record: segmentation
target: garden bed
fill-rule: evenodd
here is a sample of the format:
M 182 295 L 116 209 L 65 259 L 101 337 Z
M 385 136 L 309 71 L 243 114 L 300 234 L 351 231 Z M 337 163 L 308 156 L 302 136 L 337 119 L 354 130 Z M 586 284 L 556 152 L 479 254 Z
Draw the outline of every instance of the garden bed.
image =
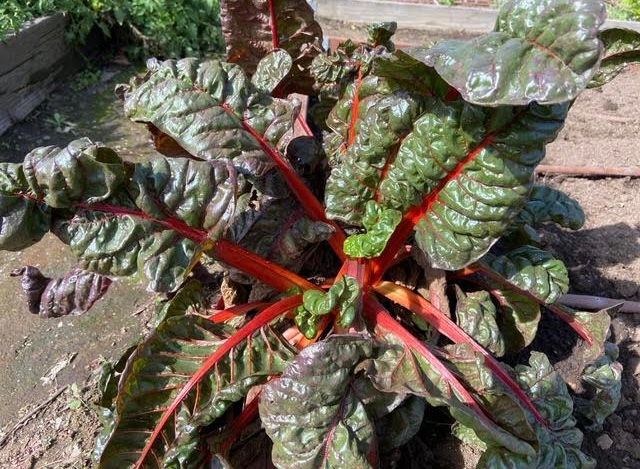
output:
M 49 17 L 39 18 L 26 24 L 19 32 L 0 43 L 0 136 L 15 123 L 24 119 L 40 104 L 44 101 L 52 90 L 59 85 L 60 80 L 72 72 L 77 60 L 72 48 L 64 42 L 64 30 L 68 19 L 60 13 Z
M 99 422 L 89 402 L 98 393 L 95 384 L 82 388 L 89 374 L 87 355 L 80 342 L 69 339 L 81 337 L 80 327 L 94 327 L 109 345 L 113 341 L 111 352 L 115 356 L 127 346 L 126 333 L 131 333 L 131 323 L 144 323 L 146 313 L 123 322 L 104 319 L 98 309 L 81 318 L 66 318 L 43 321 L 33 317 L 16 332 L 17 315 L 10 316 L 15 323 L 0 324 L 0 329 L 9 332 L 2 339 L 1 355 L 10 369 L 3 377 L 18 377 L 22 371 L 19 367 L 29 365 L 29 381 L 18 384 L 0 380 L 0 394 L 7 396 L 2 402 L 5 418 L 0 424 L 7 435 L 6 445 L 0 448 L 0 467 L 90 467 L 89 448 Z M 582 204 L 587 215 L 587 226 L 577 233 L 549 229 L 544 233 L 546 245 L 570 267 L 573 291 L 640 301 L 640 212 L 640 181 L 636 179 L 591 179 L 545 176 L 547 182 L 567 192 Z M 549 151 L 545 163 L 564 164 L 634 165 L 637 161 L 638 134 L 640 130 L 640 102 L 629 97 L 640 95 L 640 68 L 633 68 L 599 91 L 588 91 L 580 97 L 563 133 Z M 122 106 L 108 94 L 115 81 L 106 80 L 80 93 L 67 86 L 57 91 L 38 117 L 17 126 L 2 138 L 7 148 L 0 148 L 0 161 L 18 160 L 46 134 L 48 143 L 64 144 L 80 135 L 100 136 L 107 145 L 116 145 L 132 133 L 143 134 L 116 111 Z M 604 431 L 587 434 L 584 450 L 597 458 L 600 469 L 630 469 L 640 464 L 640 426 L 637 422 L 640 406 L 637 402 L 640 355 L 640 329 L 637 315 L 619 314 L 614 321 L 613 338 L 620 348 L 624 367 L 622 401 L 618 411 L 606 421 Z M 412 467 L 459 469 L 473 467 L 474 452 L 452 439 L 438 440 L 418 449 Z M 550 356 L 563 371 L 570 371 L 572 350 L 578 340 L 572 333 L 561 330 L 562 346 L 551 351 Z M 83 353 L 59 374 L 56 382 L 43 386 L 38 379 L 64 355 L 75 352 Z M 333 36 L 363 37 L 361 30 L 350 24 L 322 21 L 326 32 Z M 46 123 L 45 117 L 55 112 L 68 117 L 73 126 L 65 132 L 58 132 Z M 436 38 L 432 33 L 421 31 L 401 31 L 397 39 L 404 42 L 425 42 Z M 427 421 L 425 435 L 437 438 L 448 432 L 447 420 Z M 95 114 L 76 112 L 79 104 L 95 100 L 97 95 L 106 102 L 95 108 Z M 125 157 L 138 156 L 144 151 L 143 145 L 125 144 L 124 149 L 117 148 Z M 42 403 L 46 404 L 19 428 L 12 432 L 13 426 Z M 75 382 L 79 383 L 78 393 L 69 387 L 56 397 L 55 390 Z M 19 255 L 34 258 L 43 251 L 37 247 Z M 14 281 L 12 296 L 17 296 L 20 286 Z M 50 391 L 51 400 L 42 397 L 43 391 Z M 33 360 L 35 350 L 39 350 L 37 362 Z M 37 258 L 43 265 L 50 260 Z M 11 396 L 22 396 L 17 403 Z M 69 369 L 76 364 L 75 373 Z

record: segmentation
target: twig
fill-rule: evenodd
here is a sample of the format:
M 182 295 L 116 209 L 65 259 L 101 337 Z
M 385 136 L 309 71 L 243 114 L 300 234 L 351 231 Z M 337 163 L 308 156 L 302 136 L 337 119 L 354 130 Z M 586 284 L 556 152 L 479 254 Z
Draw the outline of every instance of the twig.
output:
M 594 296 L 569 294 L 563 296 L 557 301 L 559 303 L 573 308 L 591 310 L 600 310 L 622 304 L 622 305 L 618 312 L 640 314 L 640 302 L 615 299 Z
M 49 405 L 69 387 L 69 385 L 66 385 L 59 389 L 51 396 L 44 402 L 28 413 L 18 422 L 14 426 L 7 434 L 0 439 L 0 448 L 4 446 L 10 437 L 21 428 L 32 418 L 39 412 L 43 409 Z
M 640 177 L 640 167 L 604 167 L 582 166 L 548 165 L 540 165 L 536 167 L 535 172 L 539 174 L 548 174 L 552 173 L 557 174 L 562 174 L 575 176 L 594 177 Z

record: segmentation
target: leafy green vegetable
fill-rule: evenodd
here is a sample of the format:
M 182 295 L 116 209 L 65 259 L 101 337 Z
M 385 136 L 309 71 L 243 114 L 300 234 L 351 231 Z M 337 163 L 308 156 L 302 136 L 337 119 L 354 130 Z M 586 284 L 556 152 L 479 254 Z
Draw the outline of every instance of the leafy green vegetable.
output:
M 262 426 L 273 443 L 272 462 L 279 467 L 379 467 L 380 458 L 417 435 L 427 405 L 446 408 L 455 421 L 453 433 L 484 451 L 479 467 L 590 468 L 595 462 L 582 451 L 580 425 L 599 426 L 619 401 L 621 371 L 614 350 L 606 344 L 613 309 L 578 313 L 555 303 L 569 290 L 567 271 L 562 262 L 541 249 L 535 229 L 548 221 L 577 230 L 585 217 L 575 201 L 553 189 L 534 185 L 535 166 L 543 159 L 546 144 L 555 139 L 576 97 L 587 85 L 608 81 L 625 61 L 635 60 L 639 48 L 634 33 L 598 31 L 604 18 L 601 0 L 511 0 L 504 5 L 493 32 L 472 40 L 445 41 L 425 50 L 396 51 L 391 40 L 396 23 L 371 25 L 366 43 L 344 41 L 329 55 L 320 50 L 321 30 L 304 0 L 222 0 L 221 11 L 230 62 L 195 59 L 148 61 L 149 72 L 121 89 L 127 116 L 150 129 L 158 155 L 144 162 L 127 162 L 103 145 L 81 138 L 64 147 L 37 148 L 20 164 L 0 163 L 0 249 L 19 250 L 34 244 L 49 230 L 67 244 L 89 274 L 65 278 L 48 297 L 85 310 L 95 298 L 99 275 L 144 275 L 153 289 L 170 293 L 159 305 L 154 331 L 108 371 L 103 381 L 104 428 L 96 449 L 102 467 L 231 467 L 239 450 L 250 459 L 248 430 Z M 531 350 L 529 365 L 508 366 L 496 358 L 531 345 L 540 328 L 541 307 L 563 319 L 582 338 L 589 395 L 572 396 L 543 353 Z M 24 269 L 31 307 L 34 311 L 48 279 Z M 223 279 L 221 299 L 199 282 L 209 274 Z M 126 22 L 129 9 L 113 10 L 116 22 Z M 313 123 L 300 113 L 305 100 Z M 309 94 L 309 99 L 289 96 L 293 91 Z M 171 11 L 157 12 L 161 24 Z

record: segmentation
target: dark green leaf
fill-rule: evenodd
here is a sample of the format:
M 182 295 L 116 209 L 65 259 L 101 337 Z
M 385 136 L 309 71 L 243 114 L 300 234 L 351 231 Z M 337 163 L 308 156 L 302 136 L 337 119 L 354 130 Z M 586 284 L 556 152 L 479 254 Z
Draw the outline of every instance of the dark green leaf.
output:
M 505 352 L 505 346 L 504 339 L 501 334 L 496 321 L 497 311 L 489 293 L 484 291 L 465 293 L 456 285 L 456 312 L 457 324 L 471 336 L 481 345 L 488 349 L 496 356 L 502 356 Z
M 252 78 L 252 83 L 260 90 L 266 93 L 271 94 L 287 75 L 291 70 L 293 62 L 290 55 L 284 50 L 279 49 L 271 52 L 261 59 L 257 66 L 256 71 Z
M 541 316 L 540 308 L 537 302 L 533 301 L 528 297 L 524 295 L 514 291 L 506 289 L 498 289 L 491 292 L 497 300 L 499 307 L 498 324 L 505 343 L 507 353 L 514 353 L 519 351 L 531 343 L 536 335 Z
M 576 230 L 583 226 L 585 219 L 585 215 L 578 202 L 560 191 L 545 185 L 534 185 L 526 204 L 514 222 L 515 225 L 528 225 L 533 228 L 537 228 L 550 221 L 564 227 Z
M 530 246 L 522 246 L 502 255 L 487 254 L 480 262 L 499 274 L 512 284 L 525 291 L 530 293 L 547 304 L 554 304 L 560 297 L 568 292 L 569 284 L 568 272 L 562 261 L 555 259 L 549 252 Z
M 390 39 L 395 33 L 397 29 L 397 22 L 384 22 L 382 23 L 376 23 L 368 25 L 367 26 L 368 39 L 367 40 L 368 44 L 374 47 L 382 46 L 386 47 L 388 51 L 392 51 L 396 48 Z
M 23 165 L 24 173 L 34 196 L 54 208 L 68 208 L 75 203 L 93 204 L 103 202 L 115 195 L 129 177 L 127 166 L 112 149 L 93 143 L 87 137 L 74 141 L 62 149 L 52 146 L 35 149 L 26 156 Z
M 260 399 L 260 413 L 263 424 L 274 444 L 272 456 L 275 466 L 286 469 L 355 467 L 362 468 L 370 467 L 367 457 L 373 443 L 375 430 L 362 401 L 351 384 L 355 379 L 354 370 L 359 363 L 373 355 L 374 345 L 370 339 L 359 336 L 333 336 L 328 339 L 310 346 L 302 351 L 290 364 L 278 379 L 272 380 L 264 386 Z
M 560 103 L 574 99 L 587 85 L 596 71 L 602 49 L 598 36 L 598 31 L 605 18 L 604 4 L 599 0 L 577 2 L 573 0 L 511 0 L 500 9 L 494 31 L 481 37 L 469 40 L 452 40 L 444 41 L 425 51 L 417 51 L 412 54 L 432 67 L 469 102 L 488 106 L 509 105 L 525 105 L 535 101 L 541 104 Z
M 417 434 L 421 426 L 426 406 L 424 399 L 416 396 L 409 396 L 404 402 L 388 414 L 380 418 L 375 418 L 376 433 L 379 444 L 379 449 L 381 453 L 387 453 L 396 448 L 401 447 Z
M 36 243 L 49 231 L 51 222 L 51 211 L 45 204 L 29 196 L 30 187 L 25 176 L 23 166 L 19 164 L 7 163 L 0 163 L 0 248 L 4 250 L 17 251 L 28 247 Z
M 599 37 L 604 44 L 604 54 L 598 70 L 587 87 L 591 88 L 600 87 L 613 79 L 629 64 L 640 62 L 640 32 L 629 29 L 612 28 L 600 31 Z
M 138 459 L 153 429 L 166 408 L 201 365 L 223 343 L 229 331 L 203 317 L 192 315 L 170 316 L 160 324 L 155 331 L 132 355 L 120 383 L 120 392 L 116 401 L 115 424 L 102 453 L 101 469 L 127 467 Z M 228 409 L 231 404 L 243 398 L 251 387 L 266 381 L 269 376 L 280 373 L 293 354 L 287 343 L 269 328 L 263 328 L 236 347 L 219 362 L 216 367 L 206 374 L 180 405 L 168 424 L 162 428 L 162 436 L 155 439 L 152 449 L 153 457 L 147 458 L 145 467 L 199 467 L 203 453 L 198 450 L 206 443 L 201 439 L 199 429 L 212 423 Z
M 241 65 L 249 75 L 253 75 L 260 60 L 275 49 L 284 49 L 293 59 L 293 64 L 286 78 L 278 88 L 278 96 L 285 96 L 294 92 L 311 94 L 314 82 L 309 73 L 308 69 L 314 57 L 321 51 L 322 33 L 321 26 L 313 19 L 313 11 L 305 0 L 220 0 L 221 24 L 227 47 L 227 61 Z
M 533 167 L 544 157 L 544 145 L 555 138 L 566 115 L 567 105 L 547 106 L 530 105 L 526 108 L 480 108 L 460 100 L 448 101 L 443 97 L 437 76 L 422 64 L 425 74 L 419 86 L 425 91 L 392 91 L 399 85 L 395 77 L 386 80 L 371 75 L 350 87 L 330 116 L 329 124 L 349 146 L 340 155 L 328 181 L 325 199 L 328 216 L 361 226 L 366 203 L 372 199 L 383 207 L 401 211 L 407 223 L 415 223 L 416 244 L 427 254 L 432 267 L 458 270 L 483 255 L 505 231 L 524 204 L 530 190 Z M 398 53 L 384 71 L 396 76 L 404 63 L 407 67 L 421 67 Z M 433 84 L 431 97 L 428 93 L 430 79 Z M 375 64 L 384 64 L 380 58 Z

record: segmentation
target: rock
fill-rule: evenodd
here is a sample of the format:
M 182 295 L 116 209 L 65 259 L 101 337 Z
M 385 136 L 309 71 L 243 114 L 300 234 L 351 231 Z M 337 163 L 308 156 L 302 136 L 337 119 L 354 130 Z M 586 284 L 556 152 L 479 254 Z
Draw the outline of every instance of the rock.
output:
M 596 440 L 596 445 L 603 450 L 607 450 L 611 448 L 613 444 L 613 441 L 609 435 L 605 433 L 601 434 Z
M 629 453 L 634 459 L 639 460 L 640 460 L 640 442 L 636 441 L 635 442 L 631 444 L 628 448 Z

